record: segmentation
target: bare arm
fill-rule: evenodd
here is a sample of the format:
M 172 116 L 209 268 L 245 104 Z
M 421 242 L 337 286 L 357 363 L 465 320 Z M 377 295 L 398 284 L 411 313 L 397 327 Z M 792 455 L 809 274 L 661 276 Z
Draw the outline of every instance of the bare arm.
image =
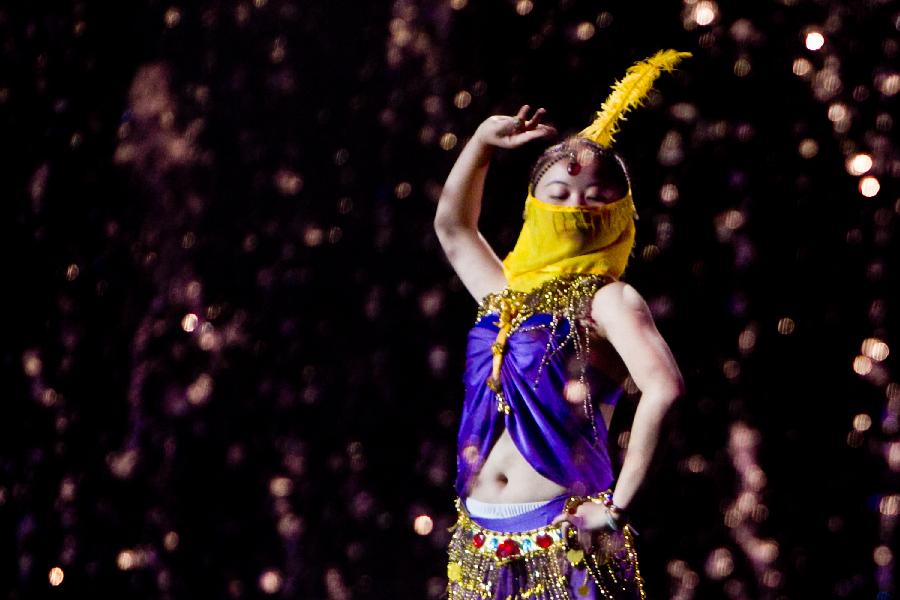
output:
M 555 128 L 539 123 L 544 110 L 539 108 L 531 120 L 525 120 L 529 106 L 523 106 L 516 117 L 499 115 L 492 116 L 483 122 L 461 152 L 449 174 L 440 197 L 434 221 L 436 233 L 449 262 L 476 301 L 480 301 L 487 293 L 501 291 L 507 284 L 500 260 L 479 231 L 478 226 L 485 179 L 494 147 L 514 148 L 536 138 L 555 134 Z
M 640 487 L 649 468 L 660 434 L 660 425 L 669 408 L 685 391 L 682 375 L 668 346 L 659 333 L 645 301 L 633 287 L 618 280 L 603 287 L 593 297 L 592 317 L 601 333 L 609 340 L 621 357 L 633 380 L 642 393 L 635 414 L 625 458 L 614 492 L 613 503 L 626 509 Z

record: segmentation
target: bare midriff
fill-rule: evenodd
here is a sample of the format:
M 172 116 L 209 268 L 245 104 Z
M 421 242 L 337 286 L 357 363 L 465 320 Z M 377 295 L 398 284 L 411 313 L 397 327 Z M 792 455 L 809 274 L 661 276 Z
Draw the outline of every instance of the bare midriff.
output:
M 551 499 L 566 492 L 566 488 L 546 478 L 536 471 L 520 452 L 505 427 L 478 473 L 474 475 L 468 497 L 485 502 L 502 503 L 536 502 Z M 600 407 L 608 427 L 612 414 L 612 407 Z

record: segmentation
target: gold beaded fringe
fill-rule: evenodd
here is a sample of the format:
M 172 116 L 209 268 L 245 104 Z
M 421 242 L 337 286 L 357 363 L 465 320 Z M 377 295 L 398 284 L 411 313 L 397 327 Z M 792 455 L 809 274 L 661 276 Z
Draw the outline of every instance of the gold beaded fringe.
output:
M 591 302 L 597 290 L 616 279 L 603 274 L 564 273 L 546 281 L 535 288 L 526 292 L 507 287 L 503 291 L 485 295 L 479 303 L 476 322 L 488 314 L 497 314 L 498 335 L 490 347 L 493 355 L 491 372 L 486 381 L 487 386 L 495 393 L 498 411 L 509 414 L 511 410 L 500 381 L 500 371 L 506 349 L 507 339 L 516 330 L 526 331 L 520 327 L 531 315 L 545 313 L 552 315 L 549 338 L 532 387 L 536 389 L 543 369 L 552 354 L 571 341 L 575 347 L 577 361 L 580 365 L 580 383 L 587 392 L 584 402 L 585 416 L 592 426 L 595 445 L 602 443 L 594 420 L 592 400 L 585 379 L 585 372 L 590 353 L 590 334 L 589 329 Z M 570 327 L 567 336 L 555 349 L 551 349 L 557 327 L 564 320 L 568 320 Z
M 501 532 L 483 528 L 470 518 L 458 496 L 455 501 L 458 519 L 449 529 L 452 533 L 449 549 L 447 600 L 567 600 L 571 598 L 568 585 L 569 578 L 581 577 L 583 582 L 578 588 L 579 594 L 588 595 L 588 576 L 595 582 L 598 598 L 646 598 L 632 533 L 628 524 L 619 532 L 599 532 L 591 552 L 585 552 L 575 543 L 563 539 L 559 525 L 551 525 L 522 532 Z M 518 590 L 504 598 L 496 596 L 498 583 L 506 571 L 510 571 L 519 583 Z M 572 496 L 565 506 L 589 500 L 602 502 L 605 492 L 592 496 Z M 517 549 L 512 553 L 501 551 L 511 547 Z

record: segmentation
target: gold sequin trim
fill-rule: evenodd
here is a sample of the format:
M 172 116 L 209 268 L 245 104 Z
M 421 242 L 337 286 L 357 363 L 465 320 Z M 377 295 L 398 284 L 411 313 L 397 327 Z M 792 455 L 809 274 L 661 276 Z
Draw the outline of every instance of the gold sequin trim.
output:
M 590 312 L 590 302 L 597 290 L 616 279 L 610 276 L 599 274 L 563 274 L 545 282 L 532 290 L 525 292 L 507 288 L 499 292 L 493 292 L 485 295 L 479 303 L 476 322 L 489 313 L 501 314 L 507 306 L 516 314 L 511 321 L 510 333 L 529 317 L 535 314 L 543 313 L 582 317 Z
M 448 551 L 448 600 L 561 600 L 570 598 L 568 581 L 573 577 L 580 577 L 583 582 L 577 588 L 582 596 L 588 593 L 587 584 L 589 576 L 594 582 L 599 598 L 621 598 L 624 592 L 645 600 L 646 595 L 630 526 L 626 525 L 620 532 L 602 531 L 596 534 L 594 546 L 586 553 L 577 543 L 577 537 L 570 529 L 571 542 L 564 539 L 559 525 L 550 525 L 522 532 L 504 532 L 483 528 L 470 518 L 461 498 L 457 497 L 455 503 L 458 517 L 456 523 L 447 530 L 453 532 Z M 494 595 L 503 570 L 513 568 L 519 573 L 521 588 L 504 598 Z M 612 491 L 608 490 L 591 496 L 571 496 L 566 503 L 566 508 L 585 501 L 602 502 Z

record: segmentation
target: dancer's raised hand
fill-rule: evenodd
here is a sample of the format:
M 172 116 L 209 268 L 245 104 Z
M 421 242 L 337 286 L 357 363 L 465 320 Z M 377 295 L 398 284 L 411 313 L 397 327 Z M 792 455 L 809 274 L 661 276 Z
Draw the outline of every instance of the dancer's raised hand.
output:
M 532 117 L 528 119 L 529 105 L 523 105 L 515 116 L 495 115 L 489 117 L 479 126 L 474 135 L 478 140 L 487 145 L 505 148 L 515 148 L 535 139 L 556 135 L 556 129 L 550 125 L 541 123 L 541 119 L 546 112 L 544 108 L 537 109 Z

